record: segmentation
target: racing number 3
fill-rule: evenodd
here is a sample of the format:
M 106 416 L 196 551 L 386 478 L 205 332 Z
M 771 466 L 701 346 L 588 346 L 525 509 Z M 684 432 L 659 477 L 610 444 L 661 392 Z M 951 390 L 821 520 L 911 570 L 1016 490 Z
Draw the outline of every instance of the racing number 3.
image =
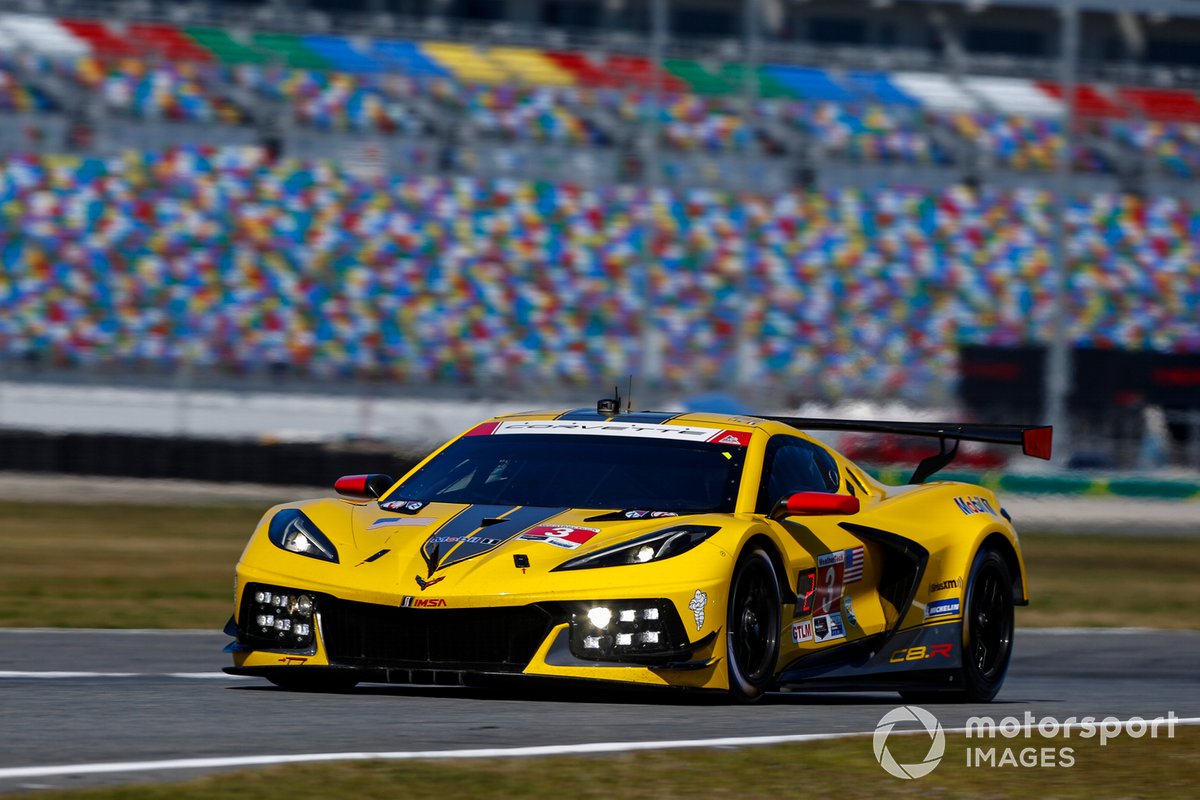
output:
M 823 615 L 839 610 L 842 593 L 842 574 L 843 564 L 839 562 L 818 567 L 817 580 L 818 586 L 816 594 L 817 613 Z

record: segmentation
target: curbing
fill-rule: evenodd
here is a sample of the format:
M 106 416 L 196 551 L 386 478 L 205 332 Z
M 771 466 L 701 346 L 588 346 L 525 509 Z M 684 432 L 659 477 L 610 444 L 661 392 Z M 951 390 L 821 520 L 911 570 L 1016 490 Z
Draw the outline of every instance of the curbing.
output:
M 1092 496 L 1105 496 L 1135 499 L 1200 501 L 1200 481 L 1195 480 L 1142 477 L 1122 477 L 1102 475 L 997 473 L 993 472 L 947 472 L 939 474 L 939 479 L 975 483 L 999 492 L 1015 494 Z M 908 470 L 887 468 L 870 470 L 872 474 L 885 483 L 901 485 L 907 482 Z

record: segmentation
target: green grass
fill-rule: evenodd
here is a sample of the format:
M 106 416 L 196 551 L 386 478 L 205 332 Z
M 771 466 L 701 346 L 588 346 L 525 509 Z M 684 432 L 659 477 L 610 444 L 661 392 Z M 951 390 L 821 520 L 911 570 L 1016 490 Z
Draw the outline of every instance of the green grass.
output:
M 1017 625 L 1032 627 L 1076 626 L 1194 628 L 1200 626 L 1200 592 L 1196 591 L 1195 577 L 1200 573 L 1200 541 L 1183 538 L 1168 539 L 1050 534 L 1021 536 L 1032 598 L 1030 606 L 1017 611 Z
M 231 613 L 233 568 L 249 535 L 265 508 L 241 507 L 156 507 L 125 505 L 63 505 L 5 502 L 0 509 L 0 627 L 220 628 Z M 1171 628 L 1195 627 L 1200 615 L 1200 594 L 1195 591 L 1194 576 L 1200 573 L 1200 547 L 1191 540 L 1023 534 L 1022 539 L 1033 597 L 1031 606 L 1017 611 L 1020 626 L 1145 626 Z
M 231 613 L 234 566 L 263 509 L 240 507 L 171 507 L 29 504 L 0 502 L 0 626 L 21 627 L 184 628 L 220 628 Z
M 1179 726 L 1175 738 L 1135 739 L 1122 735 L 1101 748 L 1096 740 L 1060 739 L 967 740 L 960 735 L 948 735 L 944 759 L 932 773 L 917 780 L 900 780 L 889 775 L 876 763 L 869 736 L 753 748 L 659 751 L 612 756 L 433 761 L 349 762 L 284 767 L 225 774 L 172 785 L 148 785 L 78 791 L 40 791 L 31 797 L 79 800 L 210 800 L 214 798 L 286 797 L 290 800 L 349 797 L 359 800 L 446 800 L 450 798 L 520 798 L 556 800 L 565 796 L 584 800 L 693 798 L 779 798 L 803 796 L 935 798 L 1078 798 L 1092 800 L 1096 797 L 1169 798 L 1193 796 L 1199 776 L 1200 730 Z M 997 760 L 1005 746 L 1051 748 L 1072 747 L 1073 767 L 965 767 L 967 746 L 997 746 Z M 901 764 L 921 761 L 929 747 L 928 737 L 889 737 L 888 748 Z

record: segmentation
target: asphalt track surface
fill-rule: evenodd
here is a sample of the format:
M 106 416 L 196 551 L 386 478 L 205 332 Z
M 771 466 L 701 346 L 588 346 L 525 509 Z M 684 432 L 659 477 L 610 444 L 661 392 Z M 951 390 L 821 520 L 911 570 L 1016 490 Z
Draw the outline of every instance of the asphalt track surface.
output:
M 345 695 L 285 693 L 262 680 L 224 676 L 223 634 L 197 631 L 85 631 L 0 629 L 0 793 L 180 780 L 237 766 L 226 764 L 166 769 L 161 762 L 187 759 L 332 753 L 391 753 L 555 746 L 571 750 L 592 743 L 625 743 L 870 732 L 885 712 L 902 704 L 897 695 L 778 693 L 751 708 L 672 693 L 597 692 L 594 688 L 537 687 L 490 689 L 364 685 Z M 946 728 L 961 727 L 969 716 L 1081 716 L 1200 718 L 1200 631 L 1094 630 L 1019 630 L 1009 678 L 996 702 L 985 706 L 930 705 Z M 128 764 L 109 772 L 78 765 Z M 67 765 L 69 770 L 30 769 Z

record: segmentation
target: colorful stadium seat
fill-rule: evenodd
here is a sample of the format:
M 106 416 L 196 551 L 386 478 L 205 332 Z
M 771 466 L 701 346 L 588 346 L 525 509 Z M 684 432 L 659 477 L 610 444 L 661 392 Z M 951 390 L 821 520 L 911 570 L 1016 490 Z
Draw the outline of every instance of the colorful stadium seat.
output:
M 576 81 L 571 72 L 563 68 L 540 51 L 530 48 L 492 46 L 487 51 L 487 56 L 493 61 L 498 63 L 522 84 L 538 86 L 566 86 L 575 85 Z
M 656 68 L 650 59 L 640 56 L 617 54 L 610 54 L 604 62 L 604 68 L 622 85 L 633 88 L 651 89 L 658 85 L 663 91 L 672 92 L 687 91 L 687 84 L 667 71 Z
M 777 82 L 793 92 L 796 96 L 807 99 L 840 102 L 848 102 L 857 99 L 854 93 L 838 83 L 824 70 L 810 67 L 780 66 L 768 65 L 764 71 Z
M 753 75 L 749 80 L 757 96 L 771 99 L 795 98 L 796 96 L 791 90 L 773 78 L 766 67 L 759 66 L 752 71 Z M 747 71 L 744 65 L 737 63 L 726 63 L 721 66 L 721 75 L 738 87 L 743 87 L 747 81 Z
M 991 108 L 1001 113 L 1036 117 L 1061 116 L 1063 112 L 1063 105 L 1060 100 L 1044 91 L 1034 81 L 1017 78 L 967 76 L 963 78 L 963 85 L 969 91 L 980 97 Z
M 689 91 L 696 94 L 721 96 L 735 94 L 741 91 L 741 87 L 734 84 L 725 77 L 716 72 L 712 71 L 698 61 L 683 59 L 665 59 L 664 64 L 665 69 L 687 84 Z
M 886 72 L 856 70 L 848 72 L 845 78 L 846 85 L 862 99 L 888 105 L 911 106 L 920 106 L 920 101 L 900 88 Z
M 130 57 L 146 54 L 142 44 L 131 38 L 126 38 L 120 35 L 103 23 L 94 20 L 60 19 L 59 24 L 77 38 L 87 43 L 93 54 L 104 57 Z
M 424 41 L 418 44 L 420 51 L 462 81 L 474 83 L 496 84 L 514 81 L 513 74 L 500 63 L 488 57 L 483 50 L 469 45 L 451 42 Z
M 961 85 L 949 77 L 934 73 L 908 72 L 894 72 L 891 77 L 892 81 L 904 93 L 915 98 L 924 106 L 935 111 L 976 111 L 981 109 L 981 104 L 975 97 L 963 89 Z
M 241 373 L 278 365 L 316 377 L 374 375 L 409 381 L 526 380 L 584 386 L 638 369 L 644 325 L 651 324 L 662 347 L 662 383 L 681 388 L 727 383 L 750 356 L 763 383 L 808 395 L 926 397 L 953 384 L 957 344 L 1045 341 L 1052 313 L 1049 217 L 1057 200 L 1045 190 L 834 189 L 771 195 L 621 187 L 585 189 L 567 183 L 396 176 L 368 181 L 329 161 L 268 163 L 259 148 L 184 148 L 115 159 L 39 156 L 10 157 L 0 168 L 0 202 L 10 223 L 0 230 L 0 340 L 9 354 L 60 364 L 170 365 L 182 362 Z M 1095 193 L 1071 199 L 1072 235 L 1067 310 L 1074 344 L 1200 350 L 1200 273 L 1190 267 L 1200 249 L 1200 210 L 1180 200 Z M 753 344 L 749 354 L 734 347 L 741 329 Z M 643 282 L 645 258 L 653 265 L 649 296 Z
M 252 45 L 266 53 L 269 62 L 297 68 L 318 69 L 329 69 L 332 64 L 305 44 L 305 38 L 298 35 L 259 32 L 252 35 Z
M 1127 105 L 1135 109 L 1147 119 L 1169 121 L 1200 122 L 1200 100 L 1194 93 L 1180 90 L 1152 89 L 1126 87 L 1117 89 L 1118 97 Z
M 382 71 L 384 67 L 382 63 L 356 47 L 350 40 L 344 37 L 325 35 L 309 35 L 301 38 L 300 43 L 333 69 L 350 73 L 374 73 Z
M 0 28 L 15 46 L 28 49 L 36 53 L 42 53 L 55 56 L 77 56 L 91 54 L 91 48 L 87 42 L 75 35 L 52 18 L 23 14 L 1 13 L 0 18 Z
M 1128 111 L 1116 101 L 1108 96 L 1107 92 L 1099 87 L 1086 84 L 1082 84 L 1075 87 L 1075 113 L 1082 117 L 1111 118 L 1122 118 L 1128 116 Z M 1038 86 L 1055 98 L 1063 101 L 1064 93 L 1062 87 L 1058 83 L 1046 81 L 1038 81 Z
M 231 64 L 246 63 L 261 64 L 268 63 L 272 60 L 267 54 L 235 37 L 225 29 L 197 26 L 190 26 L 183 29 L 184 33 L 202 47 L 211 52 L 218 61 Z
M 604 69 L 602 64 L 594 61 L 585 54 L 573 52 L 547 51 L 546 55 L 551 61 L 564 70 L 573 75 L 577 83 L 584 86 L 597 87 L 611 87 L 619 84 L 619 79 Z
M 128 28 L 128 35 L 131 40 L 140 42 L 146 51 L 171 61 L 210 63 L 214 58 L 213 53 L 200 45 L 177 27 L 165 24 L 141 23 L 131 23 Z
M 444 77 L 451 75 L 450 71 L 428 55 L 415 43 L 406 41 L 388 40 L 375 40 L 369 52 L 372 57 L 380 62 L 385 70 L 393 70 L 401 74 L 419 78 Z

